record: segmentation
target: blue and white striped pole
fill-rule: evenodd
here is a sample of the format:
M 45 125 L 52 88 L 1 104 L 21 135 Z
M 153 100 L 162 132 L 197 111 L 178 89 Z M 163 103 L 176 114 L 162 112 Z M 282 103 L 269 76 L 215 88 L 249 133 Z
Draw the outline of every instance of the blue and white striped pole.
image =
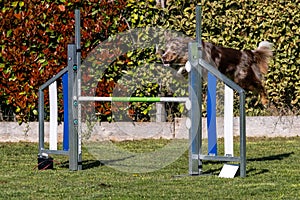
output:
M 226 85 L 225 84 L 225 89 L 224 108 L 224 140 L 225 156 L 234 156 L 233 147 L 233 90 L 229 87 Z
M 208 155 L 216 156 L 217 154 L 217 140 L 216 121 L 216 90 L 217 80 L 215 76 L 210 73 L 208 73 L 208 79 L 207 102 L 207 123 L 208 143 Z
M 208 84 L 207 107 L 207 121 L 208 143 L 208 155 L 213 155 L 213 156 L 217 155 L 217 140 L 216 117 L 216 78 L 212 74 L 208 73 Z M 224 142 L 225 156 L 234 156 L 233 145 L 233 90 L 225 84 L 224 105 Z
M 62 76 L 63 92 L 63 102 L 64 116 L 63 139 L 63 149 L 64 151 L 68 151 L 69 149 L 69 132 L 68 128 L 69 124 L 68 117 L 68 73 L 66 73 Z
M 58 130 L 57 132 L 58 126 L 58 114 L 57 95 L 57 83 L 56 81 L 49 85 L 49 92 L 50 116 L 49 139 L 49 149 L 52 150 L 57 150 L 57 140 Z

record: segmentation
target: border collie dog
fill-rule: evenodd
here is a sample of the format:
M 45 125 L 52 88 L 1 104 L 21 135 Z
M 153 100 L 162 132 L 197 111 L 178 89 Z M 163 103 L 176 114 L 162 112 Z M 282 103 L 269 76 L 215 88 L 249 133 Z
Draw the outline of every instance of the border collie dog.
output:
M 273 55 L 272 50 L 272 43 L 265 41 L 259 43 L 258 47 L 254 50 L 239 50 L 217 46 L 207 42 L 202 42 L 203 52 L 203 59 L 215 67 L 221 72 L 247 91 L 251 91 L 261 96 L 261 101 L 264 106 L 268 105 L 268 100 L 266 91 L 263 82 L 264 75 L 266 75 L 268 71 L 268 62 Z M 177 70 L 177 73 L 182 74 L 186 73 L 184 65 L 188 60 L 188 43 L 194 41 L 189 38 L 175 37 L 168 37 L 167 35 L 164 50 L 157 50 L 158 55 L 159 54 L 164 65 L 169 66 Z

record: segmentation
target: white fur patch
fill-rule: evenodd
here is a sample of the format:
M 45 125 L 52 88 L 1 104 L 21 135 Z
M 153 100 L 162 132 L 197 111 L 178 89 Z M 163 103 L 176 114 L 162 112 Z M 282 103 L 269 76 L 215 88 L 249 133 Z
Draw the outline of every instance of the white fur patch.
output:
M 273 44 L 267 41 L 262 41 L 261 43 L 260 41 L 258 48 L 263 48 L 264 47 L 270 49 L 272 49 L 273 45 Z
M 184 69 L 185 71 L 185 67 L 180 67 L 178 71 L 177 70 L 177 74 L 181 75 L 183 72 Z
M 187 61 L 185 65 L 185 70 L 188 72 L 192 71 L 191 70 L 191 65 L 189 61 Z

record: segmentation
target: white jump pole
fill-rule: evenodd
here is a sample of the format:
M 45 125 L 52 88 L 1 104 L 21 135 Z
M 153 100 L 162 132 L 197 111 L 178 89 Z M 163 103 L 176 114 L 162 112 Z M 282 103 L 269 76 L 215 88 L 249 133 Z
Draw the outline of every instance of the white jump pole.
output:
M 57 139 L 58 119 L 58 115 L 57 96 L 57 83 L 56 81 L 49 85 L 49 93 L 50 111 L 50 121 L 49 140 L 49 149 L 52 150 L 57 150 Z
M 225 84 L 225 89 L 224 108 L 224 140 L 225 152 L 225 156 L 234 156 L 233 145 L 233 90 L 229 87 L 226 85 Z

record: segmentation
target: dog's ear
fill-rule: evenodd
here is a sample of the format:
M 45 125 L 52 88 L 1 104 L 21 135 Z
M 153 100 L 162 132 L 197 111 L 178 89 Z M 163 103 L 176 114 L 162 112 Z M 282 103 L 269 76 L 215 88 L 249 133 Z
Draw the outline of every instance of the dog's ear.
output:
M 158 44 L 156 44 L 155 47 L 156 50 L 155 53 L 158 57 L 161 57 L 163 55 L 164 51 L 160 48 Z
M 164 34 L 164 38 L 166 43 L 167 43 L 175 39 L 176 37 L 177 39 L 177 35 L 176 34 L 171 32 L 172 31 L 165 31 Z
M 171 39 L 171 35 L 169 31 L 165 31 L 164 34 L 165 41 L 169 41 Z

